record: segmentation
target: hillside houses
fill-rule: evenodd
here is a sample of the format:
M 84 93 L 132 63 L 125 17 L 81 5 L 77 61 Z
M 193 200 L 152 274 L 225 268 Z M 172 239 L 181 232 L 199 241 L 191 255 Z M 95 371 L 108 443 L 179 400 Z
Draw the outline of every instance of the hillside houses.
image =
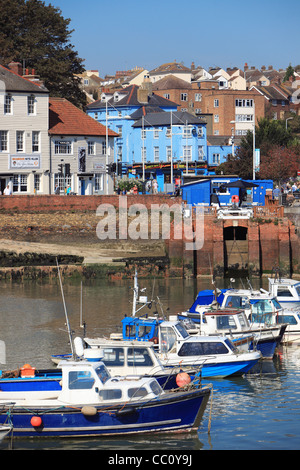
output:
M 242 138 L 248 131 L 252 132 L 259 119 L 266 116 L 276 119 L 290 119 L 291 113 L 299 114 L 299 100 L 295 99 L 297 80 L 282 83 L 286 71 L 263 67 L 259 70 L 246 64 L 243 71 L 237 67 L 228 68 L 212 67 L 207 70 L 192 63 L 190 68 L 175 61 L 148 70 L 140 67 L 101 78 L 97 70 L 85 71 L 81 76 L 81 85 L 87 96 L 87 106 L 85 110 L 79 110 L 65 99 L 51 97 L 33 70 L 22 70 L 21 64 L 15 63 L 0 68 L 0 80 L 3 99 L 0 105 L 0 186 L 1 192 L 9 184 L 13 192 L 19 194 L 53 194 L 56 189 L 62 195 L 69 185 L 72 192 L 80 195 L 109 194 L 114 191 L 114 182 L 123 174 L 146 181 L 156 178 L 160 191 L 170 190 L 186 174 L 195 175 L 213 173 L 217 166 L 226 160 L 228 154 L 234 154 Z

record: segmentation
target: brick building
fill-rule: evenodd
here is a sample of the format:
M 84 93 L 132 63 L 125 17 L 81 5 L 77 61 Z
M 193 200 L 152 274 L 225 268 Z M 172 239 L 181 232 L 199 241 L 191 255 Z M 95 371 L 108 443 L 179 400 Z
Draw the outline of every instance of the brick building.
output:
M 254 116 L 255 115 L 255 121 L 265 116 L 265 98 L 256 90 L 242 90 L 220 89 L 218 81 L 210 80 L 188 83 L 174 76 L 170 75 L 153 84 L 153 92 L 178 104 L 178 110 L 191 112 L 198 116 L 203 115 L 212 116 L 211 126 L 208 126 L 208 132 L 212 135 L 231 135 L 234 131 L 234 134 L 240 136 L 246 134 L 248 130 L 253 130 Z

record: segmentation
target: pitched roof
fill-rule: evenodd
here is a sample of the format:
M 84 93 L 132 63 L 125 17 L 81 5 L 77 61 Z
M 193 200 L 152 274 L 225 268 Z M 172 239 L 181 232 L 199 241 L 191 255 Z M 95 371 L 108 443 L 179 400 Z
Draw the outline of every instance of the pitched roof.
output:
M 159 113 L 152 113 L 147 115 L 144 121 L 141 118 L 133 124 L 133 127 L 140 127 L 149 125 L 154 126 L 170 126 L 171 122 L 171 113 L 163 111 Z M 185 125 L 185 123 L 198 125 L 202 124 L 206 124 L 206 122 L 197 117 L 192 114 L 187 112 L 178 111 L 176 112 L 172 112 L 172 125 Z
M 49 93 L 46 87 L 41 83 L 35 83 L 21 76 L 5 67 L 0 64 L 0 81 L 4 82 L 5 86 L 5 90 L 9 92 L 20 92 L 41 93 Z
M 289 91 L 283 87 L 278 85 L 271 85 L 269 86 L 254 86 L 253 88 L 257 89 L 260 93 L 264 95 L 267 99 L 276 100 L 288 100 L 289 98 Z
M 113 97 L 108 100 L 108 108 L 111 104 L 115 108 L 126 106 L 144 106 L 146 103 L 141 103 L 138 99 L 138 91 L 139 87 L 136 85 L 132 85 L 120 90 L 120 98 L 119 101 L 115 102 Z M 148 103 L 145 105 L 148 106 L 170 107 L 175 107 L 179 106 L 175 103 L 152 92 L 148 98 Z M 86 107 L 89 109 L 106 108 L 106 103 L 100 100 L 93 102 Z
M 152 89 L 155 90 L 180 89 L 191 89 L 192 87 L 191 83 L 189 83 L 171 74 L 163 78 L 152 84 Z
M 191 73 L 191 69 L 186 67 L 182 64 L 175 61 L 174 62 L 168 63 L 163 64 L 150 71 L 150 75 L 164 73 Z
M 67 100 L 63 98 L 57 98 L 49 97 L 49 134 L 54 135 L 75 135 L 102 136 L 106 136 L 106 127 L 79 109 Z M 116 137 L 119 135 L 108 128 L 108 136 Z

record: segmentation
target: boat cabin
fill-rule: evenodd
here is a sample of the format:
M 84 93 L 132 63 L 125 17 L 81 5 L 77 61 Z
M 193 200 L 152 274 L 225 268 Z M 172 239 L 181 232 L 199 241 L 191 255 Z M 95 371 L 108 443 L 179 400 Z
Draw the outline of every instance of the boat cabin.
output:
M 107 368 L 112 375 L 118 375 L 137 374 L 141 375 L 150 374 L 152 375 L 163 370 L 163 367 L 156 355 L 153 348 L 153 343 L 149 342 L 114 340 L 108 340 L 104 338 L 85 338 L 84 342 L 86 346 L 83 351 L 85 359 L 91 360 L 99 358 L 104 362 Z
M 153 398 L 163 393 L 161 387 L 155 379 L 135 377 L 131 379 L 127 377 L 112 377 L 106 367 L 102 362 L 74 361 L 63 361 L 58 365 L 62 370 L 62 389 L 58 396 L 59 401 L 72 404 L 84 403 L 85 404 L 100 404 L 104 402 L 114 402 L 127 401 L 131 399 L 137 399 L 146 397 Z
M 291 279 L 281 279 L 269 278 L 269 292 L 274 296 L 275 296 L 282 307 L 295 307 L 300 306 L 300 281 L 295 280 Z
M 192 356 L 206 356 L 216 354 L 232 354 L 235 349 L 234 345 L 227 338 L 219 336 L 202 336 L 190 335 L 182 321 L 158 321 L 154 317 L 153 320 L 152 328 L 148 334 L 150 335 L 156 334 L 155 339 L 157 339 L 157 352 L 160 358 L 163 358 L 166 354 L 170 355 L 174 355 L 182 358 Z M 135 317 L 131 320 L 134 320 L 135 330 L 137 334 L 142 330 L 143 332 L 144 318 Z M 133 325 L 128 316 L 125 325 L 129 324 L 131 326 Z M 148 328 L 150 325 L 150 317 L 146 321 Z M 125 332 L 129 332 L 125 326 Z M 133 333 L 132 327 L 129 333 Z
M 200 321 L 200 330 L 201 328 L 201 323 L 204 327 L 203 331 L 207 334 L 224 334 L 231 331 L 249 331 L 250 325 L 245 313 L 243 310 L 234 310 L 231 308 L 223 308 L 225 309 L 207 310 L 203 312 L 205 313 L 200 313 L 200 317 L 202 317 Z
M 274 296 L 259 291 L 241 290 L 234 290 L 232 289 L 225 293 L 222 308 L 231 308 L 244 309 L 247 317 L 250 322 L 270 324 L 273 324 L 273 317 L 275 313 L 277 315 L 283 309 Z
M 150 317 L 146 316 L 140 317 L 126 317 L 122 321 L 122 336 L 124 340 L 130 340 L 147 341 L 151 341 L 155 342 L 158 337 L 158 328 L 162 320 L 157 317 Z

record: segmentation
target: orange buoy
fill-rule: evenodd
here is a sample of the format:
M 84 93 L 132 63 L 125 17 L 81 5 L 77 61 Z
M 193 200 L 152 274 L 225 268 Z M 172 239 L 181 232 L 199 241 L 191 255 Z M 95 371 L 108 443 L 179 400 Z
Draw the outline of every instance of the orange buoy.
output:
M 178 374 L 177 373 L 176 379 L 176 383 L 178 387 L 182 387 L 189 384 L 191 382 L 191 378 L 188 373 L 183 372 Z
M 42 418 L 39 416 L 34 416 L 32 417 L 30 422 L 33 427 L 40 427 L 42 424 Z

